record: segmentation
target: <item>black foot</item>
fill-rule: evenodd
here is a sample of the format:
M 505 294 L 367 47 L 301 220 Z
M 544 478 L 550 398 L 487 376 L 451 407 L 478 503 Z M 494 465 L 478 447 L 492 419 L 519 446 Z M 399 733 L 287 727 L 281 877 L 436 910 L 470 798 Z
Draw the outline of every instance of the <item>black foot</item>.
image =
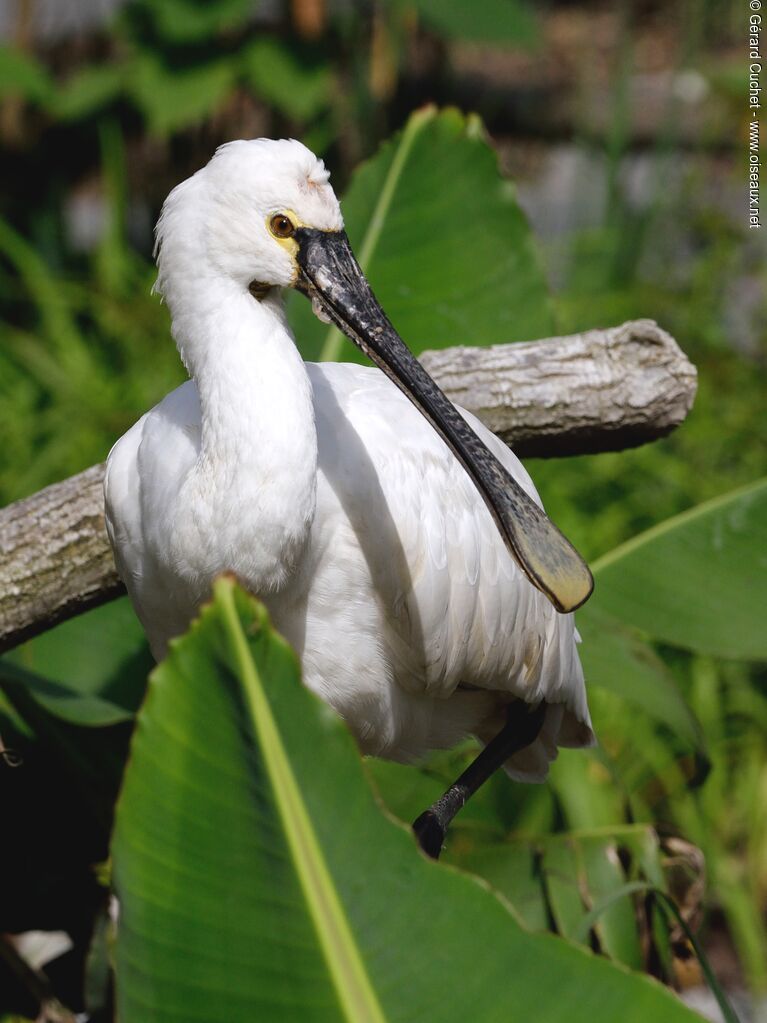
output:
M 412 826 L 421 847 L 426 854 L 435 860 L 439 858 L 447 830 L 451 822 L 473 793 L 512 755 L 532 743 L 539 733 L 546 713 L 546 705 L 542 703 L 532 710 L 518 701 L 509 706 L 506 725 L 488 744 L 457 780 L 432 806 L 418 817 Z
M 445 836 L 445 830 L 434 811 L 430 809 L 422 813 L 411 826 L 423 851 L 431 858 L 437 860 L 441 852 Z

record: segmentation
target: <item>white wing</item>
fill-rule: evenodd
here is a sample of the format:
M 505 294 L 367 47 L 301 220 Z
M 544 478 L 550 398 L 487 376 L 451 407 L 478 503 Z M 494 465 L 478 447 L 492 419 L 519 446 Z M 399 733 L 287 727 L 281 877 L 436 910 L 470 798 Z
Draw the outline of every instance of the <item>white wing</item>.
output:
M 318 491 L 316 531 L 332 535 L 338 529 L 332 520 L 342 513 L 351 524 L 385 614 L 381 616 L 386 647 L 395 664 L 397 682 L 411 691 L 443 700 L 471 688 L 496 693 L 496 713 L 480 731 L 485 739 L 502 725 L 501 707 L 514 696 L 533 704 L 543 699 L 551 706 L 539 744 L 514 762 L 523 777 L 542 776 L 558 745 L 583 746 L 593 742 L 582 671 L 577 652 L 573 615 L 559 615 L 546 598 L 528 581 L 508 552 L 474 484 L 445 444 L 414 406 L 377 370 L 342 364 L 308 365 L 315 394 L 320 474 L 334 498 L 322 500 L 323 488 Z M 461 410 L 466 419 L 531 497 L 541 503 L 529 476 L 515 455 L 471 414 Z

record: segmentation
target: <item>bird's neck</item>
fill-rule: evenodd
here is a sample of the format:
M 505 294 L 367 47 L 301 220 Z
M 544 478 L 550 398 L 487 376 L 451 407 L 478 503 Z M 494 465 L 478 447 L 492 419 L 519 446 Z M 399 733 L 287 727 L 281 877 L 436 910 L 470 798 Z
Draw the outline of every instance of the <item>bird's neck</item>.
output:
M 201 410 L 201 445 L 198 459 L 179 496 L 196 518 L 191 528 L 200 534 L 193 540 L 199 551 L 211 550 L 226 563 L 210 563 L 204 571 L 210 574 L 229 569 L 239 573 L 258 593 L 279 589 L 296 564 L 307 538 L 315 510 L 317 442 L 312 393 L 307 372 L 286 323 L 281 297 L 275 294 L 261 303 L 230 281 L 214 281 L 171 303 L 174 336 L 188 371 L 197 384 Z

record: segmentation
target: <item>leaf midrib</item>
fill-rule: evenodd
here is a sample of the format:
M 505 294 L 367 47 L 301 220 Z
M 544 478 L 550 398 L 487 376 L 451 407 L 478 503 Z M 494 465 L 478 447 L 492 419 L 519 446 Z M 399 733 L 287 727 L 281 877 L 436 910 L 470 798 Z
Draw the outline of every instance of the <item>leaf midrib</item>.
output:
M 608 568 L 646 544 L 659 538 L 690 522 L 700 518 L 711 512 L 753 492 L 758 496 L 760 490 L 767 485 L 767 477 L 763 477 L 742 487 L 727 492 L 690 508 L 646 530 L 598 558 L 591 566 L 595 577 L 604 569 Z
M 232 640 L 240 678 L 295 868 L 343 1014 L 350 1023 L 386 1023 L 386 1019 L 373 988 L 344 910 L 337 893 L 281 738 L 236 611 L 231 580 L 222 579 L 216 585 L 216 595 L 224 609 L 225 623 Z

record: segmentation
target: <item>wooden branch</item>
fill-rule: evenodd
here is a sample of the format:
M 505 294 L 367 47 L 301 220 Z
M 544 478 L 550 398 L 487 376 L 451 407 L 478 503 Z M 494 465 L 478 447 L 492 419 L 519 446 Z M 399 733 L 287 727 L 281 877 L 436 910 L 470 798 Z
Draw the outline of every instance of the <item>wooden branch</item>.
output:
M 668 433 L 686 418 L 695 394 L 696 372 L 672 338 L 652 321 L 641 320 L 610 329 L 528 343 L 481 348 L 453 348 L 424 354 L 421 360 L 451 399 L 471 410 L 522 455 L 548 456 L 611 450 L 635 446 Z M 0 510 L 0 651 L 6 650 L 68 618 L 117 597 L 125 591 L 116 573 L 104 528 L 102 487 L 104 466 L 100 464 Z
M 103 465 L 97 465 L 0 510 L 0 651 L 6 650 L 68 618 L 110 600 L 124 592 L 124 586 L 117 575 L 105 531 L 103 509 Z
M 420 361 L 453 401 L 474 412 L 486 426 L 511 445 L 520 457 L 550 457 L 628 449 L 666 435 L 684 420 L 693 403 L 698 374 L 671 336 L 651 320 L 638 320 L 613 328 L 540 341 L 483 348 L 459 347 L 424 353 Z

